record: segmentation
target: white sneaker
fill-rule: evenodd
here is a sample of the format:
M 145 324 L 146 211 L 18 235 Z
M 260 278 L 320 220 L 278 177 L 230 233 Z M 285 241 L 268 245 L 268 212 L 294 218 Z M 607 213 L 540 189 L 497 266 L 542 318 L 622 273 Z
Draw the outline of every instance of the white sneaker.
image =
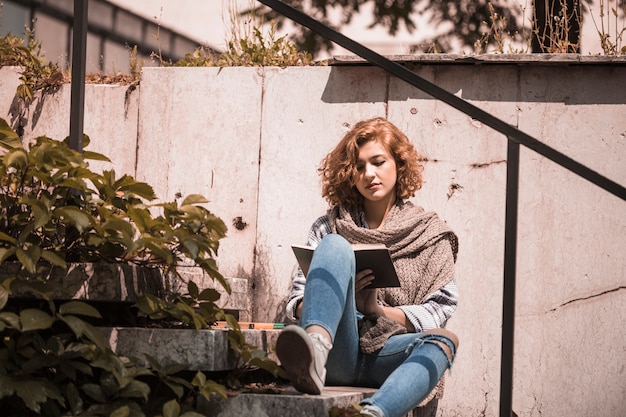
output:
M 288 375 L 293 385 L 298 391 L 310 394 L 319 395 L 324 387 L 326 372 L 325 367 L 329 351 L 333 346 L 322 335 L 314 333 L 308 333 L 300 327 L 295 325 L 291 325 L 284 328 L 281 332 L 277 340 L 276 353 L 280 361 L 281 365 Z
M 382 411 L 379 407 L 374 406 L 374 405 L 367 404 L 360 410 L 359 414 L 360 416 L 379 417 L 384 417 L 384 415 Z

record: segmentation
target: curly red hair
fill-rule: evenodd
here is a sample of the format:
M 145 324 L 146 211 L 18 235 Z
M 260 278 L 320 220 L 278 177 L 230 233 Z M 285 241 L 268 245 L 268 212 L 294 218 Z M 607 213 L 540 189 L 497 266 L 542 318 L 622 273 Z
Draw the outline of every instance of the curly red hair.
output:
M 396 194 L 398 198 L 405 199 L 414 196 L 416 191 L 421 188 L 423 181 L 422 176 L 423 166 L 420 162 L 420 156 L 405 134 L 389 121 L 381 117 L 359 121 L 351 130 L 346 133 L 334 149 L 324 157 L 318 170 L 322 180 L 322 196 L 328 201 L 331 206 L 340 205 L 346 207 L 354 207 L 362 202 L 362 197 L 354 184 L 357 177 L 357 161 L 360 147 L 371 141 L 377 141 L 382 144 L 393 157 L 396 163 L 397 171 Z

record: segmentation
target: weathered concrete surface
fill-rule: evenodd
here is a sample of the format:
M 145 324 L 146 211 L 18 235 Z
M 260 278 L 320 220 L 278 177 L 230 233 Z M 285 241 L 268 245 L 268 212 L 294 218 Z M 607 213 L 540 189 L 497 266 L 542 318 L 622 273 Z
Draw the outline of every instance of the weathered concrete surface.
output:
M 219 252 L 219 270 L 225 277 L 251 280 L 255 257 L 259 172 L 259 151 L 260 147 L 262 79 L 259 68 L 188 68 L 184 69 L 166 68 L 145 68 L 141 84 L 141 110 L 139 114 L 139 124 L 137 178 L 153 185 L 160 199 L 170 201 L 180 195 L 202 194 L 210 201 L 206 207 L 225 221 L 229 235 L 221 242 Z
M 251 318 L 263 322 L 280 318 L 295 264 L 289 245 L 303 242 L 311 222 L 325 210 L 315 169 L 321 159 L 355 121 L 378 115 L 386 116 L 406 132 L 426 158 L 424 186 L 414 201 L 439 213 L 460 236 L 460 252 L 456 270 L 461 302 L 448 327 L 460 335 L 461 348 L 438 409 L 441 416 L 498 415 L 506 158 L 506 139 L 491 129 L 378 70 L 365 66 L 298 68 L 144 68 L 138 112 L 137 176 L 155 186 L 163 200 L 190 193 L 204 194 L 212 201 L 206 206 L 227 222 L 229 232 L 218 253 L 220 270 L 228 277 L 248 281 Z M 626 259 L 626 204 L 533 152 L 522 148 L 517 280 L 515 368 L 513 408 L 520 417 L 577 415 L 623 417 L 626 407 L 624 332 Z M 624 61 L 578 65 L 570 59 L 560 64 L 551 58 L 548 66 L 520 62 L 477 65 L 427 62 L 410 65 L 421 75 L 619 183 L 626 184 L 626 74 Z M 131 157 L 123 145 L 114 143 L 106 153 L 116 161 Z M 118 118 L 125 109 L 103 103 Z
M 20 76 L 21 67 L 7 67 L 9 66 L 0 68 L 0 91 L 2 92 L 0 95 L 0 117 L 4 118 L 11 125 L 11 111 L 14 104 L 17 104 L 16 91 L 17 88 L 21 83 L 19 79 L 21 75 Z
M 124 174 L 135 175 L 136 162 L 138 102 L 139 93 L 134 87 L 114 85 L 105 85 L 87 84 L 85 91 L 84 133 L 90 137 L 90 144 L 86 149 L 104 154 L 113 160 L 112 164 L 101 161 L 89 161 L 90 167 L 96 171 L 114 169 L 118 178 Z M 0 84 L 2 93 L 0 101 L 0 117 L 5 118 L 14 129 L 21 123 L 24 133 L 24 138 L 31 140 L 39 136 L 47 136 L 54 139 L 63 140 L 69 135 L 70 126 L 71 90 L 70 84 L 63 85 L 55 93 L 49 94 L 35 93 L 32 102 L 26 104 L 15 96 L 15 89 L 19 83 L 19 75 L 14 67 L 0 68 L 0 80 L 4 80 L 4 84 Z M 10 108 L 5 110 L 5 102 L 11 99 Z M 13 84 L 10 79 L 17 80 Z
M 164 294 L 164 290 L 169 284 L 170 278 L 165 276 L 161 269 L 145 267 L 127 264 L 105 263 L 70 263 L 66 270 L 59 268 L 53 268 L 47 281 L 54 285 L 55 290 L 51 297 L 61 300 L 78 299 L 93 301 L 135 303 L 141 294 L 154 294 L 160 296 Z M 0 282 L 11 277 L 20 268 L 21 264 L 8 264 L 4 263 L 0 272 Z M 22 288 L 15 288 L 18 296 L 27 292 Z
M 156 329 L 140 328 L 115 328 L 101 328 L 111 350 L 118 354 L 136 358 L 146 366 L 149 364 L 145 358 L 145 354 L 152 356 L 162 366 L 174 364 L 186 364 L 188 370 L 219 371 L 234 369 L 235 365 L 233 353 L 229 349 L 227 330 Z
M 520 219 L 519 223 L 517 316 L 515 356 L 515 408 L 524 415 L 578 415 L 611 416 L 626 415 L 626 349 L 626 279 L 626 261 L 624 249 L 626 241 L 626 203 L 528 150 L 523 150 L 521 156 Z M 626 119 L 624 113 L 626 71 L 621 68 L 598 68 L 592 77 L 580 67 L 568 68 L 563 77 L 549 76 L 538 70 L 527 70 L 521 78 L 524 95 L 520 101 L 519 122 L 520 128 L 558 150 L 622 185 L 626 184 Z
M 242 393 L 230 398 L 226 401 L 215 396 L 210 403 L 203 399 L 200 400 L 200 410 L 209 417 L 237 417 L 244 416 L 267 417 L 328 417 L 331 407 L 346 407 L 372 395 L 376 389 L 366 388 L 342 387 L 326 387 L 319 396 L 303 395 L 294 390 L 273 394 Z M 416 409 L 403 417 L 435 417 L 436 409 L 428 406 L 422 409 Z
M 263 394 L 243 393 L 230 398 L 226 401 L 218 397 L 212 398 L 211 403 L 201 399 L 199 410 L 208 417 L 237 417 L 244 416 L 267 417 L 328 417 L 331 406 L 346 407 L 353 403 L 357 403 L 362 399 L 370 396 L 376 391 L 372 389 L 358 389 L 347 387 L 326 387 L 320 396 L 303 395 L 294 390 L 270 395 Z
M 121 355 L 137 358 L 143 365 L 149 365 L 143 354 L 148 354 L 156 359 L 160 365 L 182 364 L 187 365 L 188 370 L 209 372 L 231 370 L 238 366 L 233 351 L 229 350 L 228 331 L 220 329 L 205 330 L 125 327 L 100 328 L 113 351 Z M 277 360 L 274 354 L 275 346 L 279 331 L 275 330 L 249 330 L 241 329 L 247 344 L 268 352 L 271 359 Z
M 271 320 L 282 321 L 284 314 L 285 295 L 289 293 L 291 285 L 290 275 L 295 271 L 295 259 L 290 245 L 304 243 L 308 229 L 314 220 L 325 211 L 326 204 L 320 197 L 319 179 L 315 170 L 322 158 L 355 121 L 376 115 L 385 116 L 385 76 L 381 70 L 368 68 L 361 72 L 328 67 L 312 68 L 266 68 L 264 88 L 261 164 L 259 173 L 259 197 L 254 292 L 255 303 L 253 317 L 264 317 L 264 321 Z

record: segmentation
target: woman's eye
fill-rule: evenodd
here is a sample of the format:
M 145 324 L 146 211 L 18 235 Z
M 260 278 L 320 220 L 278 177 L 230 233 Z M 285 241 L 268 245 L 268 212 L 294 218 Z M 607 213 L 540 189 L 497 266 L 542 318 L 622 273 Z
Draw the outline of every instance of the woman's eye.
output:
M 383 160 L 379 161 L 377 161 L 373 163 L 373 165 L 378 166 L 380 166 L 384 164 L 386 162 Z
M 362 172 L 364 170 L 364 166 L 362 165 L 357 165 L 356 168 L 357 172 Z

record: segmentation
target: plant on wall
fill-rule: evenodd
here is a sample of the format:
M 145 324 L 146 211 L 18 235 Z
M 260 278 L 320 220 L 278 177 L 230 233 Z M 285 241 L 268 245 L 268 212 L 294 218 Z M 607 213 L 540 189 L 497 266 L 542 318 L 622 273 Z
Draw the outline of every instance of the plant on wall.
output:
M 42 54 L 42 43 L 36 40 L 32 31 L 26 30 L 27 42 L 22 38 L 9 34 L 0 37 L 0 68 L 4 66 L 17 66 L 22 68 L 20 80 L 23 82 L 17 89 L 17 95 L 24 99 L 32 99 L 35 91 L 46 88 L 52 88 L 60 86 L 64 81 L 64 76 L 57 63 L 48 62 Z
M 201 373 L 181 376 L 184 365 L 160 366 L 155 359 L 149 357 L 150 367 L 146 368 L 135 359 L 122 357 L 111 351 L 93 321 L 102 318 L 100 312 L 87 302 L 73 300 L 62 303 L 53 296 L 64 289 L 51 279 L 54 271 L 66 270 L 69 264 L 79 262 L 100 262 L 137 265 L 161 270 L 173 279 L 183 279 L 179 271 L 181 265 L 194 265 L 221 284 L 223 291 L 230 292 L 228 283 L 217 269 L 215 257 L 226 230 L 225 223 L 201 205 L 207 201 L 197 194 L 178 201 L 149 205 L 156 198 L 151 187 L 127 175 L 117 178 L 113 170 L 98 174 L 90 170 L 87 160 L 109 160 L 105 156 L 88 151 L 81 153 L 71 149 L 67 143 L 41 136 L 25 149 L 16 133 L 0 118 L 0 206 L 0 333 L 0 408 L 6 416 L 58 415 L 127 416 L 161 415 L 190 417 L 200 415 L 193 411 L 196 396 L 226 395 L 226 387 Z M 219 319 L 233 324 L 228 336 L 232 347 L 243 358 L 242 367 L 261 367 L 278 376 L 280 370 L 264 353 L 246 344 L 234 318 L 215 305 L 221 294 L 213 289 L 200 291 L 193 282 L 188 282 L 186 294 L 167 293 L 164 298 L 144 294 L 134 305 L 140 315 L 156 320 L 172 318 L 180 328 L 209 328 Z M 14 296 L 35 293 L 29 303 L 16 301 Z
M 114 171 L 94 172 L 88 168 L 87 159 L 108 160 L 105 156 L 87 150 L 82 154 L 69 148 L 68 144 L 42 136 L 27 150 L 23 148 L 19 138 L 4 121 L 0 119 L 0 147 L 5 149 L 0 168 L 0 262 L 14 259 L 21 263 L 20 274 L 25 277 L 46 276 L 46 270 L 55 267 L 65 268 L 68 262 L 97 261 L 131 263 L 139 265 L 164 267 L 165 272 L 179 276 L 177 268 L 185 259 L 192 261 L 211 277 L 220 283 L 226 291 L 230 290 L 227 282 L 219 272 L 214 257 L 227 229 L 222 220 L 200 205 L 207 200 L 197 195 L 188 196 L 179 205 L 177 201 L 149 206 L 146 202 L 156 199 L 152 187 L 127 175 L 117 178 Z M 153 217 L 152 208 L 160 208 L 163 213 Z M 85 137 L 85 147 L 90 140 Z

